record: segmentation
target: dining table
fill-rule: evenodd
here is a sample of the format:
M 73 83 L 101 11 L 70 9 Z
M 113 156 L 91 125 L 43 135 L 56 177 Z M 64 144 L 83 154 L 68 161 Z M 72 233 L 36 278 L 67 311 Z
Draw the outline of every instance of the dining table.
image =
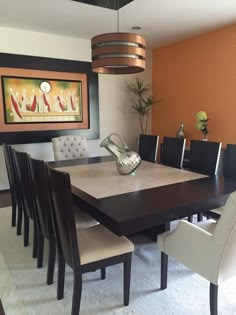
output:
M 48 162 L 49 166 L 57 169 L 70 174 L 71 186 L 74 201 L 78 207 L 85 211 L 102 224 L 119 236 L 132 234 L 160 227 L 166 227 L 173 221 L 181 219 L 199 213 L 203 213 L 218 207 L 223 206 L 230 193 L 236 190 L 236 180 L 232 178 L 217 175 L 209 176 L 150 162 L 142 161 L 141 165 L 130 175 L 123 175 L 119 174 L 116 168 L 116 162 L 112 156 L 102 156 L 82 159 L 78 159 Z

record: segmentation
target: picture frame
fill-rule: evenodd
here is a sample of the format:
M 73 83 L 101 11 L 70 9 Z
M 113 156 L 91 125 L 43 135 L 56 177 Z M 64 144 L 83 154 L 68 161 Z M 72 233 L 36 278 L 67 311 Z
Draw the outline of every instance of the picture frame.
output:
M 98 85 L 98 74 L 92 71 L 91 62 L 53 58 L 14 54 L 4 53 L 0 53 L 0 69 L 5 71 L 0 73 L 0 84 L 1 82 L 1 76 L 15 76 L 35 78 L 36 72 L 38 78 L 42 78 L 60 80 L 73 80 L 82 82 L 82 96 L 88 99 L 82 100 L 83 106 L 83 116 L 81 122 L 63 122 L 41 123 L 7 124 L 4 115 L 4 101 L 1 83 L 0 104 L 0 143 L 13 144 L 35 143 L 46 142 L 50 142 L 53 137 L 58 137 L 64 135 L 78 135 L 86 137 L 88 140 L 93 139 L 99 139 L 100 128 L 99 123 L 99 108 Z M 17 73 L 18 69 L 21 72 Z M 56 75 L 53 78 L 52 74 Z
M 26 131 L 54 130 L 73 129 L 84 129 L 89 127 L 88 106 L 87 79 L 86 74 L 64 73 L 49 71 L 8 68 L 7 68 L 0 68 L 1 85 L 0 92 L 0 104 L 3 104 L 0 108 L 0 130 L 9 132 Z

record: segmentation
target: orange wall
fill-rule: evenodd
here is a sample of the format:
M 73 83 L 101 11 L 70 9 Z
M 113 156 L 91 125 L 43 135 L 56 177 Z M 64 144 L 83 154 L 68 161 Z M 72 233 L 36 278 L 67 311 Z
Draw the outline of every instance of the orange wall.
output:
M 236 143 L 236 24 L 204 34 L 196 37 L 159 48 L 154 49 L 153 54 L 153 96 L 160 99 L 160 103 L 154 106 L 152 118 L 152 133 L 162 136 L 175 136 L 181 120 L 185 126 L 185 134 L 188 144 L 191 139 L 202 139 L 202 135 L 200 131 L 195 129 L 195 116 L 197 112 L 201 110 L 206 111 L 209 118 L 208 127 L 209 131 L 208 140 L 213 141 L 221 141 L 224 147 L 227 143 Z

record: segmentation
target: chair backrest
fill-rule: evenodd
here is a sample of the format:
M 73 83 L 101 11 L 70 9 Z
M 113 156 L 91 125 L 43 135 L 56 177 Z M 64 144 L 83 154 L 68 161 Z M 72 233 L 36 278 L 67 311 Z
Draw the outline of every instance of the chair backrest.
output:
M 88 147 L 87 140 L 85 137 L 69 135 L 67 136 L 63 136 L 56 138 L 52 138 L 52 144 L 54 155 L 55 160 L 63 160 L 79 158 L 86 158 L 89 156 L 88 152 Z
M 70 178 L 68 173 L 61 172 L 51 168 L 47 167 L 49 177 L 50 181 L 50 189 L 52 196 L 53 205 L 55 212 L 55 224 L 57 227 L 58 232 L 63 255 L 65 260 L 69 266 L 78 268 L 80 266 L 80 262 L 78 245 L 76 231 L 74 212 L 74 206 L 72 197 L 71 188 Z
M 33 220 L 36 218 L 35 212 L 34 193 L 32 181 L 30 173 L 29 162 L 29 157 L 27 153 L 23 152 L 15 151 L 14 149 L 13 154 L 13 155 L 15 159 L 16 169 L 18 175 L 20 187 L 21 189 L 22 199 L 24 207 L 24 209 L 29 217 Z
M 10 146 L 6 146 L 8 158 L 9 172 L 11 175 L 12 181 L 12 189 L 13 195 L 16 200 L 19 207 L 22 207 L 23 205 L 22 190 L 20 182 L 19 175 L 17 171 L 16 163 L 14 153 L 14 149 Z
M 30 168 L 35 200 L 37 210 L 42 233 L 47 239 L 55 235 L 53 224 L 52 215 L 52 211 L 51 207 L 52 207 L 50 196 L 50 188 L 48 180 L 48 176 L 46 168 L 46 164 L 43 161 L 35 159 L 29 157 Z
M 164 137 L 163 140 L 162 148 L 161 153 L 161 163 L 165 165 L 177 168 L 182 168 L 183 162 L 184 154 L 186 139 L 171 137 Z
M 217 173 L 219 162 L 222 143 L 218 142 L 205 141 L 199 140 L 191 140 L 190 144 L 189 165 L 189 169 L 195 172 L 196 172 L 208 175 L 216 175 Z
M 219 248 L 220 265 L 219 268 L 219 281 L 224 281 L 231 277 L 236 275 L 236 192 L 230 193 L 230 195 L 225 205 L 221 216 L 216 225 L 213 236 L 214 241 Z
M 140 135 L 139 138 L 139 150 L 138 148 L 139 154 L 142 160 L 152 162 L 156 162 L 157 158 L 157 152 L 158 148 L 159 136 L 153 135 Z
M 227 144 L 227 147 L 225 151 L 224 158 L 224 176 L 236 178 L 236 144 Z
M 11 161 L 11 157 L 10 152 L 11 148 L 3 143 L 2 145 L 3 149 L 3 151 L 6 167 L 9 183 L 10 189 L 12 194 L 14 194 L 15 189 L 14 180 L 14 175 Z

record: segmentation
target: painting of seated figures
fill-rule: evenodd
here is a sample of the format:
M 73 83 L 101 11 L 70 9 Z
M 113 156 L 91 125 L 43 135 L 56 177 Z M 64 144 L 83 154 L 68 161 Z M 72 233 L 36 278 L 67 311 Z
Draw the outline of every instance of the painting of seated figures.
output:
M 2 85 L 4 113 L 5 124 L 37 123 L 78 122 L 83 122 L 82 89 L 82 81 L 67 80 L 24 77 L 3 76 L 1 77 Z

